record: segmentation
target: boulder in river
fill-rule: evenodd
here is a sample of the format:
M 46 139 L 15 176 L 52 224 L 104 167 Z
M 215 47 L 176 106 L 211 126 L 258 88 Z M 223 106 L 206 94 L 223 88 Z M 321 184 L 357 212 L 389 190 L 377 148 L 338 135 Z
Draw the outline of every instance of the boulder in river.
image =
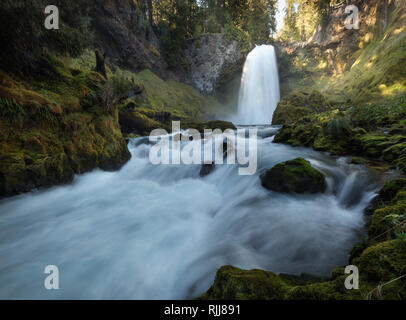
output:
M 262 186 L 269 190 L 286 193 L 315 193 L 324 192 L 326 188 L 325 180 L 323 174 L 322 174 L 311 166 L 310 162 L 302 158 L 299 158 L 280 163 L 268 170 L 261 176 Z
M 213 162 L 214 163 L 203 164 L 203 165 L 200 171 L 200 177 L 204 177 L 210 174 L 214 171 L 215 167 L 215 163 Z

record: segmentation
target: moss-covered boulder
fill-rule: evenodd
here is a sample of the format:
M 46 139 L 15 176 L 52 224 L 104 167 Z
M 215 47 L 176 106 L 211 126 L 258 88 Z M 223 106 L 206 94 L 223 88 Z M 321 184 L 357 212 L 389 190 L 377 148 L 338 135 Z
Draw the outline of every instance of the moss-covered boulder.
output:
M 45 57 L 44 62 L 47 67 L 43 72 L 47 77 L 39 74 L 35 81 L 15 78 L 0 72 L 2 79 L 0 86 L 0 197 L 13 195 L 29 191 L 35 188 L 46 187 L 71 181 L 76 173 L 83 173 L 98 167 L 108 171 L 120 168 L 131 157 L 118 123 L 117 107 L 107 107 L 103 98 L 106 93 L 106 80 L 96 72 L 70 69 L 62 60 L 54 57 Z
M 361 299 L 360 291 L 354 290 L 346 290 L 344 286 L 345 275 L 343 267 L 335 271 L 337 274 L 330 280 L 314 277 L 310 277 L 280 274 L 280 276 L 272 272 L 260 270 L 244 270 L 230 266 L 224 266 L 218 270 L 213 284 L 208 291 L 198 299 L 205 300 L 340 300 Z
M 248 271 L 239 269 L 231 266 L 224 266 L 218 270 L 214 283 L 207 293 L 200 297 L 200 299 L 231 300 L 285 300 L 288 287 L 284 281 L 277 275 L 271 272 L 267 272 L 262 270 L 252 270 Z
M 310 114 L 311 110 L 306 107 L 306 95 L 301 92 L 294 92 L 289 95 L 281 100 L 278 105 L 274 112 L 273 116 L 272 125 L 281 125 L 291 123 L 301 118 Z
M 394 200 L 398 195 L 400 193 L 406 190 L 406 178 L 400 178 L 402 179 L 398 179 L 387 182 L 384 187 L 380 190 L 379 195 L 380 200 L 384 202 L 390 202 Z
M 273 116 L 272 125 L 281 125 L 290 124 L 295 122 L 313 113 L 318 112 L 324 112 L 330 110 L 331 106 L 326 97 L 317 91 L 312 91 L 310 94 L 305 92 L 295 91 L 282 99 L 274 112 Z
M 373 244 L 379 241 L 383 241 L 397 239 L 398 236 L 406 233 L 406 179 L 398 179 L 387 182 L 385 185 L 380 191 L 378 195 L 374 200 L 372 206 L 368 208 L 368 212 L 372 212 L 368 224 L 368 234 L 370 239 L 370 243 Z
M 386 241 L 370 247 L 365 250 L 356 262 L 360 269 L 360 273 L 363 273 L 368 281 L 376 282 L 389 281 L 405 274 L 406 270 L 406 243 L 402 240 L 394 240 Z
M 261 177 L 262 185 L 267 189 L 274 191 L 286 193 L 315 193 L 324 192 L 326 188 L 325 178 L 320 172 L 313 168 L 309 162 L 302 158 L 299 158 L 281 163 L 280 163 L 265 172 Z

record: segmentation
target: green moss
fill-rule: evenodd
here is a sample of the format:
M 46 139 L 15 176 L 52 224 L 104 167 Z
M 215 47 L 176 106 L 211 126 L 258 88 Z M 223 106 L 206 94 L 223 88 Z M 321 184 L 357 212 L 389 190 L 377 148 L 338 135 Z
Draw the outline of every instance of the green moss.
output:
M 318 91 L 317 90 L 313 90 L 307 99 L 307 102 L 309 106 L 312 110 L 314 112 L 323 112 L 330 109 L 332 107 L 331 106 L 326 97 Z
M 0 83 L 0 95 L 3 101 L 12 101 L 13 113 L 14 118 L 18 111 L 18 122 L 9 122 L 10 115 L 2 113 L 0 117 L 0 146 L 1 152 L 0 175 L 0 196 L 11 195 L 28 191 L 34 188 L 50 186 L 57 183 L 64 183 L 70 181 L 75 173 L 82 173 L 98 167 L 108 170 L 118 168 L 128 160 L 130 155 L 118 124 L 118 114 L 116 109 L 107 111 L 100 98 L 106 81 L 93 71 L 72 72 L 60 58 L 46 57 L 43 63 L 49 68 L 34 81 L 29 79 L 17 81 L 7 77 Z
M 367 280 L 373 282 L 389 281 L 405 274 L 406 270 L 406 247 L 398 240 L 391 240 L 380 243 L 365 250 L 357 262 L 359 268 L 360 274 L 364 275 Z
M 306 95 L 301 92 L 294 92 L 283 98 L 279 103 L 275 111 L 274 111 L 272 123 L 274 125 L 278 125 L 289 124 L 305 116 L 309 115 L 311 111 L 306 105 Z
M 169 112 L 174 116 L 181 118 L 191 118 L 197 120 L 199 120 L 208 116 L 207 110 L 209 105 L 213 103 L 219 105 L 213 98 L 203 97 L 197 90 L 190 86 L 173 80 L 164 81 L 149 70 L 145 70 L 137 74 L 122 70 L 118 70 L 117 73 L 122 75 L 123 77 L 132 78 L 138 83 L 142 85 L 144 89 L 143 95 L 134 98 L 135 102 L 138 107 L 148 108 L 157 111 L 162 111 Z
M 350 123 L 347 118 L 343 117 L 334 117 L 325 125 L 323 129 L 323 133 L 328 136 L 333 140 L 336 141 L 343 140 L 347 140 L 351 138 L 354 133 L 354 131 Z
M 379 241 L 388 240 L 396 238 L 396 232 L 402 232 L 406 230 L 406 224 L 404 224 L 406 217 L 406 202 L 398 203 L 394 205 L 375 210 L 370 224 L 368 230 L 369 237 Z
M 261 177 L 262 185 L 267 189 L 279 192 L 290 193 L 310 193 L 325 192 L 326 186 L 324 176 L 318 171 L 311 166 L 309 162 L 302 158 L 298 158 L 293 160 L 288 161 L 278 164 L 266 172 Z
M 18 120 L 20 119 L 25 115 L 25 111 L 23 107 L 12 98 L 13 99 L 7 98 L 0 98 L 0 114 L 1 116 L 6 118 L 13 122 Z
M 339 274 L 333 279 L 329 281 L 317 280 L 305 280 L 295 276 L 281 275 L 277 275 L 271 272 L 260 270 L 244 270 L 229 266 L 225 266 L 218 270 L 213 284 L 209 290 L 199 298 L 209 300 L 213 299 L 218 300 L 331 300 L 360 299 L 360 292 L 355 290 L 346 290 L 344 286 L 344 269 L 338 270 Z
M 406 190 L 406 178 L 401 178 L 403 179 L 398 179 L 392 180 L 386 183 L 379 193 L 379 199 L 383 202 L 387 204 L 389 203 L 389 204 L 393 203 L 392 201 L 397 197 L 398 193 L 402 192 L 402 191 Z
M 219 269 L 212 287 L 200 298 L 205 299 L 262 299 L 307 300 L 350 300 L 373 299 L 406 299 L 405 278 L 397 279 L 406 274 L 406 232 L 404 222 L 405 215 L 406 179 L 397 179 L 386 183 L 375 200 L 374 204 L 372 220 L 369 224 L 369 237 L 362 242 L 355 245 L 351 251 L 348 264 L 356 265 L 359 269 L 359 290 L 347 290 L 344 286 L 345 280 L 348 275 L 344 273 L 344 266 L 332 271 L 331 279 L 312 279 L 286 275 L 276 275 L 271 272 L 256 270 L 247 271 L 228 266 Z M 375 238 L 382 232 L 386 234 L 382 237 Z M 390 228 L 400 223 L 394 230 Z
M 201 299 L 232 300 L 280 300 L 285 299 L 288 287 L 284 281 L 274 273 L 258 270 L 245 271 L 231 266 L 225 266 L 218 270 L 214 284 Z

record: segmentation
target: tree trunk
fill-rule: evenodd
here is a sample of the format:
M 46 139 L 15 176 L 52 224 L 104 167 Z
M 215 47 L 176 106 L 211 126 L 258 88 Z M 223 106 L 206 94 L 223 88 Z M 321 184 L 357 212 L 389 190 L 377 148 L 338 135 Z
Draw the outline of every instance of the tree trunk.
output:
M 388 0 L 384 0 L 383 17 L 383 24 L 382 22 L 383 30 L 383 34 L 385 31 L 387 26 L 388 14 Z
M 102 75 L 107 79 L 107 76 L 105 66 L 105 55 L 104 55 L 100 52 L 101 51 L 97 49 L 95 50 L 96 62 L 96 72 L 97 72 Z
M 153 11 L 152 0 L 147 0 L 148 13 L 148 17 L 150 25 L 150 26 L 153 30 L 154 25 L 153 16 Z

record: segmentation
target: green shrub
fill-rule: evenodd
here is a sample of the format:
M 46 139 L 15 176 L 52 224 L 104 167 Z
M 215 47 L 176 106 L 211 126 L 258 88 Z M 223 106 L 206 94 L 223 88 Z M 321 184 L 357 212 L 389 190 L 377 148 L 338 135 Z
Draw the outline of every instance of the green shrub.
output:
M 240 29 L 231 22 L 226 24 L 225 24 L 221 32 L 225 35 L 226 39 L 230 41 L 234 40 L 238 42 L 243 49 L 247 52 L 248 52 L 251 46 L 250 41 L 250 37 L 247 31 L 242 30 Z
M 351 126 L 349 121 L 344 117 L 335 117 L 328 122 L 324 128 L 324 133 L 332 138 L 336 140 L 343 139 L 351 137 L 353 130 Z
M 127 98 L 129 93 L 130 93 L 132 86 L 130 81 L 124 77 L 122 76 L 114 76 L 109 80 L 114 96 L 118 99 Z

